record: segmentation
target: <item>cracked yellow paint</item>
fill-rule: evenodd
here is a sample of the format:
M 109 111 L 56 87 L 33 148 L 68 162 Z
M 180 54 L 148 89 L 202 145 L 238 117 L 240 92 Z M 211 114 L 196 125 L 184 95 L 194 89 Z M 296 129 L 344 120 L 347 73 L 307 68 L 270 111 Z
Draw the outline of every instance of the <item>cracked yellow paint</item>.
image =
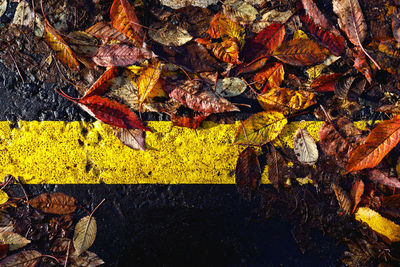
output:
M 236 161 L 239 153 L 244 147 L 233 145 L 233 138 L 239 123 L 228 125 L 216 124 L 212 122 L 203 122 L 202 129 L 194 130 L 178 127 L 173 127 L 171 122 L 148 122 L 148 126 L 153 129 L 153 133 L 146 133 L 146 145 L 147 151 L 135 151 L 123 145 L 114 135 L 112 129 L 108 126 L 99 122 L 90 123 L 86 122 L 39 121 L 19 121 L 17 127 L 12 123 L 3 120 L 0 124 L 0 177 L 10 174 L 14 176 L 20 176 L 23 181 L 29 184 L 47 183 L 52 184 L 72 184 L 76 183 L 93 184 L 103 182 L 107 184 L 134 184 L 138 183 L 161 184 L 233 184 Z M 286 126 L 277 143 L 292 147 L 292 137 L 298 126 L 298 121 Z M 307 122 L 306 128 L 314 138 L 318 141 L 318 130 L 323 122 Z M 262 177 L 262 183 L 269 183 L 266 170 Z

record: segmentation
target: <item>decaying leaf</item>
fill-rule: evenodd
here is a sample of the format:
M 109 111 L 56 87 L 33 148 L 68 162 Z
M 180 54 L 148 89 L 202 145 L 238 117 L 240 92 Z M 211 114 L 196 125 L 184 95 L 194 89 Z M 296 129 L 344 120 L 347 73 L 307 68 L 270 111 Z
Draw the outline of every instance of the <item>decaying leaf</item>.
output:
M 352 204 L 351 200 L 348 195 L 346 191 L 345 191 L 339 186 L 333 183 L 332 186 L 333 189 L 335 193 L 339 206 L 342 210 L 346 212 L 346 214 L 350 214 L 352 206 Z
M 400 11 L 398 7 L 395 12 L 392 16 L 392 29 L 393 35 L 395 39 L 399 44 L 400 42 Z
M 383 69 L 388 72 L 395 75 L 400 75 L 400 68 L 397 67 L 400 65 L 400 52 L 397 48 L 397 44 L 394 40 L 388 39 L 390 40 L 382 40 L 379 42 L 372 42 L 368 47 L 374 50 L 371 53 L 382 68 Z
M 111 45 L 106 45 L 99 47 L 96 54 L 91 58 L 97 65 L 105 67 L 118 66 L 127 66 L 139 63 L 145 59 L 148 59 L 152 57 L 152 53 L 144 48 L 139 48 L 134 46 L 118 44 Z
M 256 151 L 251 147 L 247 147 L 240 153 L 237 161 L 235 173 L 235 178 L 236 184 L 240 189 L 249 190 L 256 190 L 260 184 L 261 180 L 261 170 L 259 161 L 257 157 Z
M 264 112 L 260 112 L 251 116 L 240 125 L 236 132 L 234 142 L 237 144 L 253 145 L 260 146 L 269 142 L 273 141 L 281 132 L 284 127 L 287 123 L 287 121 L 283 113 L 274 111 L 266 111 Z
M 347 172 L 353 172 L 367 168 L 372 168 L 379 164 L 382 159 L 395 147 L 400 140 L 400 116 L 396 116 L 390 120 L 384 121 L 377 125 L 366 138 L 365 143 L 356 148 L 352 153 L 346 167 Z
M 336 96 L 343 99 L 347 99 L 348 94 L 353 83 L 355 79 L 355 77 L 354 76 L 350 76 L 344 75 L 345 76 L 341 76 L 335 83 L 334 87 L 334 91 Z
M 0 262 L 0 266 L 5 267 L 33 267 L 37 266 L 40 261 L 42 255 L 40 252 L 33 250 L 24 250 L 26 251 L 21 251 L 15 254 L 9 256 L 1 261 Z
M 129 43 L 131 42 L 129 38 L 119 31 L 111 26 L 109 23 L 105 22 L 97 22 L 97 23 L 91 26 L 90 28 L 86 29 L 86 32 L 100 39 L 117 40 L 124 43 Z
M 171 8 L 176 9 L 182 8 L 188 6 L 196 6 L 205 8 L 206 7 L 210 5 L 217 4 L 218 1 L 216 0 L 160 0 L 161 4 L 167 6 Z
M 1 190 L 0 191 L 0 205 L 1 205 L 7 202 L 9 198 L 7 193 L 5 191 Z
M 9 250 L 11 251 L 16 250 L 25 246 L 30 243 L 31 243 L 31 241 L 16 233 L 10 232 L 0 232 L 0 243 L 9 245 Z
M 168 93 L 169 95 L 180 103 L 196 111 L 206 114 L 226 112 L 239 111 L 239 109 L 224 98 L 218 96 L 209 89 L 208 89 L 206 85 L 200 81 L 196 80 L 189 80 L 173 83 L 166 83 L 164 88 Z
M 387 238 L 392 242 L 400 242 L 400 226 L 396 224 L 390 220 L 383 217 L 377 212 L 367 207 L 360 207 L 355 214 L 355 219 L 365 223 L 373 230 L 381 235 L 385 236 Z
M 359 203 L 364 192 L 364 184 L 362 180 L 360 179 L 359 179 L 354 182 L 354 183 L 351 190 L 351 194 L 350 194 L 353 201 L 353 206 L 352 213 L 354 213 Z
M 7 0 L 0 0 L 0 17 L 6 12 L 8 3 L 7 4 Z
M 70 255 L 71 267 L 94 267 L 99 266 L 105 263 L 102 259 L 101 259 L 94 253 L 89 251 L 85 251 L 85 252 L 78 256 L 72 255 L 71 257 Z
M 65 253 L 67 250 L 69 248 L 67 247 L 72 245 L 72 240 L 69 238 L 57 238 L 53 243 L 50 249 L 52 252 L 57 253 Z
M 292 12 L 289 10 L 282 12 L 279 11 L 275 9 L 271 9 L 273 10 L 268 10 L 264 13 L 262 15 L 260 20 L 256 20 L 251 26 L 252 31 L 256 33 L 258 33 L 264 29 L 272 24 L 277 23 L 283 24 L 284 23 L 292 16 Z
M 311 40 L 297 39 L 293 39 L 283 44 L 277 48 L 273 54 L 273 56 L 285 63 L 292 65 L 299 66 L 308 66 L 323 62 L 328 55 L 329 55 L 329 51 Z
M 308 76 L 310 81 L 312 81 L 320 76 L 325 69 L 329 67 L 332 63 L 336 62 L 336 61 L 341 58 L 334 55 L 330 55 L 321 63 L 317 65 L 310 67 L 306 70 Z
M 125 145 L 135 150 L 140 150 L 145 151 L 145 144 L 144 131 L 141 129 L 130 129 L 115 127 L 113 127 L 113 129 L 114 133 L 119 140 Z
M 228 78 L 220 79 L 217 81 L 216 88 L 216 93 L 221 96 L 224 97 L 232 97 L 240 95 L 246 90 L 247 86 L 245 82 L 239 78 L 235 77 L 232 77 Z
M 73 240 L 73 242 L 75 250 L 73 254 L 74 255 L 78 256 L 80 255 L 88 249 L 94 242 L 96 237 L 97 231 L 97 224 L 95 218 L 91 216 L 87 216 L 80 219 L 80 220 L 76 225 Z
M 86 32 L 82 31 L 76 31 L 69 33 L 66 39 L 69 45 L 76 55 L 82 55 L 80 56 L 90 57 L 95 55 L 97 51 L 98 47 L 98 42 L 96 38 L 90 34 Z
M 53 193 L 44 193 L 28 201 L 29 204 L 33 207 L 41 210 L 46 213 L 63 215 L 64 214 L 69 214 L 75 211 L 77 207 L 75 198 L 72 197 L 60 192 L 55 192 Z
M 231 20 L 238 23 L 249 24 L 253 22 L 256 18 L 258 14 L 257 10 L 254 7 L 242 0 L 228 0 L 226 1 L 225 1 L 223 6 L 224 14 Z
M 285 160 L 279 151 L 277 151 L 275 147 L 271 144 L 267 144 L 267 151 L 266 156 L 268 168 L 268 178 L 272 185 L 276 186 L 279 184 L 284 182 L 285 174 L 287 174 L 287 170 L 288 168 L 287 164 Z
M 20 1 L 15 11 L 13 19 L 12 24 L 20 26 L 25 26 L 27 27 L 32 26 L 34 20 L 33 13 L 28 3 L 28 2 L 24 1 Z M 6 5 L 7 5 L 7 1 L 4 1 Z
M 161 28 L 156 31 L 149 31 L 148 33 L 150 37 L 151 38 L 155 41 L 164 45 L 169 46 L 179 46 L 183 45 L 193 39 L 193 37 L 184 29 L 178 26 L 177 26 L 170 24 L 166 24 L 165 26 Z
M 318 151 L 317 146 L 314 140 L 310 134 L 305 130 L 299 127 L 296 132 L 293 139 L 294 150 L 296 156 L 300 162 L 308 165 L 312 165 L 317 162 L 318 158 Z
M 282 64 L 280 63 L 267 63 L 263 69 L 262 69 L 254 75 L 253 80 L 255 83 L 256 81 L 256 87 L 258 88 L 264 85 L 263 92 L 263 93 L 268 89 L 272 88 L 279 87 L 284 79 L 284 69 Z
M 305 109 L 310 106 L 316 103 L 315 97 L 314 93 L 302 90 L 294 90 L 287 88 L 276 87 L 270 89 L 265 93 L 257 96 L 260 106 L 266 111 L 271 110 L 279 111 L 285 114 L 289 114 Z
M 212 51 L 215 57 L 223 61 L 223 62 L 235 64 L 241 64 L 241 62 L 239 59 L 239 47 L 238 43 L 234 40 L 230 39 L 226 40 L 221 43 L 213 43 L 210 45 L 206 47 Z

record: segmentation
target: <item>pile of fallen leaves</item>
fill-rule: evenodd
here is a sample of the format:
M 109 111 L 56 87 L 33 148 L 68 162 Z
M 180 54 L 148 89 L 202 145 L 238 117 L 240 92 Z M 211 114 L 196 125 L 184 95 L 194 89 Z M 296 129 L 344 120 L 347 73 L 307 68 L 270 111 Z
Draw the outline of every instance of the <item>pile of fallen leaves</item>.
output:
M 236 180 L 239 188 L 248 194 L 261 194 L 269 207 L 265 214 L 281 213 L 293 206 L 291 214 L 312 222 L 313 226 L 330 234 L 348 245 L 349 251 L 342 261 L 349 265 L 364 265 L 376 262 L 396 262 L 392 244 L 400 241 L 399 211 L 400 195 L 395 192 L 400 186 L 397 144 L 400 140 L 399 68 L 400 64 L 400 1 L 341 0 L 325 1 L 301 0 L 296 1 L 240 0 L 227 0 L 222 3 L 214 0 L 182 0 L 141 1 L 115 0 L 112 4 L 99 1 L 72 14 L 64 5 L 65 15 L 74 21 L 73 25 L 67 25 L 61 16 L 56 16 L 47 2 L 34 7 L 28 2 L 20 1 L 11 26 L 1 29 L 6 37 L 1 44 L 6 50 L 19 51 L 13 40 L 28 35 L 37 40 L 37 44 L 47 44 L 55 58 L 46 53 L 34 73 L 38 76 L 54 72 L 64 81 L 75 85 L 81 97 L 73 98 L 60 89 L 55 89 L 61 95 L 77 104 L 97 119 L 114 127 L 116 135 L 124 143 L 134 149 L 145 150 L 145 131 L 153 131 L 141 120 L 143 112 L 167 113 L 174 125 L 196 129 L 207 119 L 222 123 L 229 122 L 239 112 L 250 114 L 238 127 L 233 143 L 246 146 L 239 157 L 236 170 Z M 319 131 L 319 144 L 300 124 L 293 141 L 293 149 L 279 147 L 280 136 L 288 121 L 305 117 L 325 120 Z M 261 170 L 266 167 L 274 189 L 260 189 Z M 372 120 L 370 127 L 362 131 L 352 123 L 359 118 Z M 9 53 L 2 57 L 23 76 L 17 63 Z M 88 14 L 92 14 L 91 25 L 81 19 Z M 362 228 L 356 220 L 366 223 L 370 227 Z M 0 6 L 3 10 L 7 2 L 3 0 Z M 46 14 L 58 22 L 56 26 Z M 302 211 L 299 207 L 307 207 L 307 212 Z M 283 202 L 286 209 L 279 209 Z M 330 200 L 335 194 L 336 202 Z
M 97 234 L 97 225 L 95 217 L 93 215 L 101 203 L 90 213 L 78 204 L 74 197 L 58 192 L 54 193 L 44 193 L 33 198 L 29 198 L 26 194 L 24 198 L 11 197 L 5 191 L 14 191 L 9 189 L 16 181 L 12 176 L 7 176 L 1 185 L 0 194 L 0 266 L 36 266 L 40 263 L 47 263 L 47 266 L 98 266 L 104 263 L 95 253 L 88 251 L 94 242 Z M 77 210 L 80 208 L 87 212 L 87 216 L 81 217 L 78 221 Z M 23 192 L 26 190 L 21 185 Z

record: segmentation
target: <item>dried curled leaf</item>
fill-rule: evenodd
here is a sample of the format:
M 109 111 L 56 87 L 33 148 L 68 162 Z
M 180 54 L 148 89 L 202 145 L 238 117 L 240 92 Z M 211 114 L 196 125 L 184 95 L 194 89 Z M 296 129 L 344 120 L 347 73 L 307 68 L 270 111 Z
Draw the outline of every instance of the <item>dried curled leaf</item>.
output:
M 64 65 L 68 66 L 71 70 L 75 71 L 79 70 L 79 64 L 73 52 L 66 42 L 65 42 L 55 29 L 51 26 L 47 20 L 46 18 L 44 21 L 45 32 L 44 30 L 44 39 L 53 51 L 55 51 L 57 57 Z
M 3 244 L 8 244 L 9 246 L 9 250 L 11 251 L 16 250 L 25 246 L 30 243 L 31 243 L 31 241 L 16 233 L 10 232 L 0 232 L 0 243 Z
M 105 45 L 100 47 L 97 52 L 92 58 L 92 59 L 97 65 L 105 67 L 118 66 L 127 66 L 135 64 L 152 57 L 152 52 L 144 48 L 140 48 L 132 46 L 119 44 L 114 44 L 112 45 Z
M 206 87 L 207 86 L 200 81 L 196 80 L 189 80 L 184 82 L 180 81 L 175 83 L 169 83 L 165 84 L 164 89 L 167 91 L 169 95 L 180 103 L 190 108 L 195 111 L 201 112 L 205 114 L 217 113 L 226 112 L 239 111 L 239 109 L 224 98 L 218 96 Z
M 345 191 L 339 186 L 335 184 L 332 184 L 339 206 L 342 210 L 346 212 L 346 214 L 350 214 L 352 205 L 352 203 L 346 191 Z
M 216 89 L 216 93 L 221 96 L 224 97 L 232 97 L 240 95 L 246 90 L 247 86 L 245 82 L 239 78 L 235 77 L 231 77 L 227 78 L 217 80 Z
M 80 219 L 80 220 L 76 225 L 73 240 L 73 242 L 75 250 L 73 254 L 74 255 L 78 256 L 80 255 L 88 249 L 94 242 L 96 237 L 97 229 L 97 224 L 95 218 L 91 216 L 87 216 Z
M 381 235 L 385 236 L 387 238 L 392 242 L 400 242 L 400 226 L 396 224 L 390 220 L 383 217 L 377 212 L 367 207 L 360 207 L 355 214 L 355 219 L 362 222 L 366 223 L 373 230 Z
M 248 147 L 242 151 L 239 155 L 236 166 L 235 173 L 235 178 L 236 184 L 240 189 L 249 190 L 256 190 L 260 184 L 261 180 L 261 170 L 259 161 L 256 152 L 252 147 Z
M 0 266 L 5 267 L 35 267 L 40 261 L 42 254 L 37 251 L 33 250 L 24 250 L 26 251 L 21 251 L 15 254 L 9 256 L 1 261 L 0 262 Z
M 310 134 L 305 130 L 299 127 L 296 132 L 293 139 L 294 150 L 296 156 L 300 162 L 308 165 L 312 165 L 317 162 L 318 158 L 318 151 L 317 146 L 314 140 Z
M 155 41 L 161 44 L 168 46 L 179 46 L 183 45 L 193 39 L 193 37 L 184 29 L 178 26 L 177 26 L 170 24 L 166 24 L 165 26 L 161 28 L 156 31 L 149 31 L 148 33 L 150 37 L 151 38 Z
M 365 143 L 356 148 L 352 153 L 346 167 L 347 172 L 353 172 L 361 170 L 367 168 L 372 168 L 379 164 L 384 157 L 395 147 L 400 140 L 400 116 L 396 116 L 390 120 L 384 121 L 377 125 L 366 138 Z
M 243 144 L 260 146 L 269 142 L 273 141 L 281 132 L 284 127 L 287 123 L 285 116 L 282 113 L 274 111 L 267 111 L 265 112 L 260 112 L 251 116 L 241 124 L 235 134 L 234 143 L 239 144 Z
M 44 193 L 28 201 L 29 205 L 37 209 L 39 209 L 46 213 L 63 215 L 64 214 L 69 214 L 75 211 L 77 207 L 75 198 L 74 198 L 63 193 L 57 192 L 52 193 Z
M 285 114 L 289 114 L 305 109 L 310 106 L 316 103 L 314 93 L 302 90 L 294 90 L 287 88 L 276 87 L 271 89 L 265 93 L 257 96 L 257 100 L 258 100 L 262 108 L 267 111 L 272 110 L 283 112 Z
M 311 40 L 303 39 L 293 39 L 288 42 L 283 44 L 278 48 L 277 48 L 273 54 L 273 56 L 285 63 L 292 65 L 299 66 L 308 66 L 323 62 L 328 55 L 329 55 L 329 51 Z

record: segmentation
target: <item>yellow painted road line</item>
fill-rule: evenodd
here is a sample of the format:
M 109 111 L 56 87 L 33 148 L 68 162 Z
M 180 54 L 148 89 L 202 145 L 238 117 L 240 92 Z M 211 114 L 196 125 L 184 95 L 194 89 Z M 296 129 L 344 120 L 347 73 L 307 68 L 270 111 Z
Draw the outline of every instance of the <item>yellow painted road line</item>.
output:
M 115 137 L 111 128 L 101 123 L 50 121 L 20 121 L 15 129 L 9 121 L 0 121 L 0 177 L 10 174 L 14 176 L 20 176 L 25 183 L 32 184 L 39 184 L 43 183 L 54 184 L 96 184 L 102 182 L 109 184 L 234 184 L 234 172 L 238 155 L 244 147 L 232 145 L 233 138 L 239 123 L 228 125 L 205 122 L 202 129 L 194 130 L 172 126 L 171 122 L 164 121 L 147 123 L 154 133 L 146 133 L 146 143 L 147 151 L 135 151 L 125 146 Z M 298 126 L 299 122 L 293 122 L 286 126 L 281 135 L 280 141 L 286 146 L 292 146 L 293 135 Z M 318 141 L 318 130 L 323 122 L 307 122 L 306 128 L 314 138 Z M 267 172 L 263 172 L 262 183 L 268 183 Z

